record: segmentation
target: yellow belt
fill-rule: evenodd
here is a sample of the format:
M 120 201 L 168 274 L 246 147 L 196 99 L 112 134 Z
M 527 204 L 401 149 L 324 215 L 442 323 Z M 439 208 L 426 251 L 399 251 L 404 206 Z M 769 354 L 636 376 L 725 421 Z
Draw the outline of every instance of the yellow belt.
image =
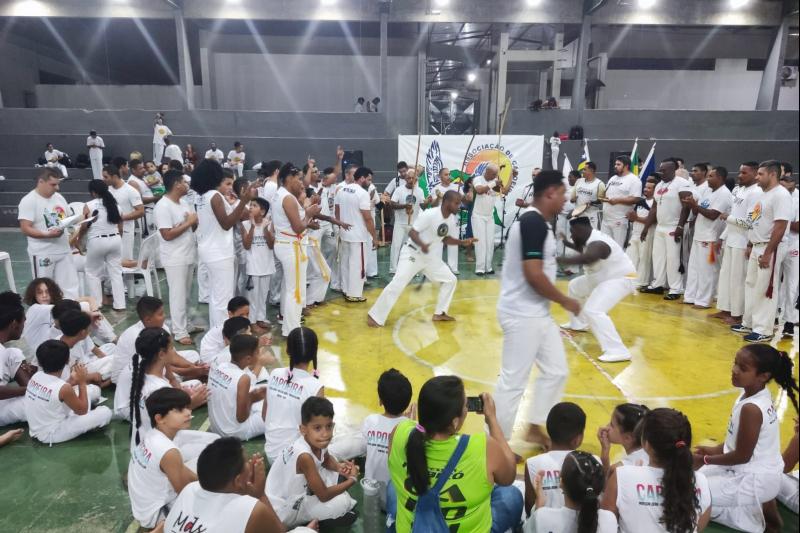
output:
M 294 295 L 297 304 L 302 304 L 301 287 L 300 262 L 307 260 L 307 256 L 304 254 L 301 239 L 303 235 L 298 235 L 281 232 L 279 234 L 289 237 L 293 237 L 293 240 L 281 240 L 276 242 L 287 244 L 292 244 L 295 258 L 295 290 Z
M 321 274 L 325 282 L 330 282 L 330 277 L 329 272 L 323 257 L 318 239 L 309 236 L 309 240 L 316 256 Z

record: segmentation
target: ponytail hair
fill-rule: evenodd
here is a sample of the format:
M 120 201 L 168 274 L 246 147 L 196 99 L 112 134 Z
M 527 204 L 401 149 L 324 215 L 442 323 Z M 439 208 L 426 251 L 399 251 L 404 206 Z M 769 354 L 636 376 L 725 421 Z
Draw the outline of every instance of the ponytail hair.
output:
M 140 441 L 139 428 L 141 424 L 141 411 L 140 406 L 142 391 L 145 379 L 145 374 L 160 352 L 168 348 L 170 344 L 169 334 L 162 328 L 148 327 L 139 334 L 135 342 L 136 353 L 132 356 L 132 380 L 130 398 L 130 407 L 131 431 L 135 433 L 135 442 L 138 446 Z
M 90 181 L 88 186 L 89 192 L 94 194 L 101 199 L 107 213 L 107 221 L 112 224 L 117 224 L 122 221 L 117 202 L 113 195 L 110 192 L 108 186 L 103 180 L 94 179 Z
M 664 474 L 662 479 L 663 513 L 660 521 L 668 533 L 692 533 L 696 528 L 698 517 L 699 499 L 695 483 L 691 447 L 692 441 L 691 426 L 686 416 L 679 411 L 667 408 L 657 408 L 647 413 L 642 423 L 642 440 L 648 444 L 655 454 L 656 463 L 662 467 Z
M 770 345 L 761 343 L 747 344 L 741 349 L 747 351 L 755 361 L 758 373 L 770 373 L 771 377 L 770 380 L 774 380 L 786 393 L 795 409 L 798 413 L 798 400 L 797 396 L 798 386 L 797 382 L 794 380 L 792 372 L 793 368 L 793 363 L 787 352 L 778 350 Z
M 599 497 L 605 486 L 605 475 L 601 464 L 591 454 L 578 450 L 568 453 L 561 470 L 561 478 L 565 494 L 574 502 L 579 505 L 578 524 L 577 533 L 596 533 L 598 524 Z
M 648 407 L 642 404 L 624 403 L 617 406 L 614 410 L 613 416 L 621 430 L 626 433 L 632 434 L 640 447 L 641 445 L 641 422 L 643 418 L 649 411 Z
M 425 443 L 427 436 L 448 431 L 453 420 L 462 416 L 465 404 L 465 395 L 463 381 L 458 376 L 437 376 L 427 381 L 422 387 L 419 394 L 418 405 L 419 424 L 409 435 L 405 448 L 408 476 L 415 491 L 418 496 L 423 495 L 430 488 L 430 480 L 425 449 Z
M 318 340 L 316 333 L 312 329 L 300 326 L 291 331 L 287 339 L 286 350 L 289 356 L 289 371 L 287 381 L 291 382 L 293 375 L 293 369 L 296 364 L 310 363 L 313 367 L 313 376 L 318 379 L 319 376 L 317 364 Z

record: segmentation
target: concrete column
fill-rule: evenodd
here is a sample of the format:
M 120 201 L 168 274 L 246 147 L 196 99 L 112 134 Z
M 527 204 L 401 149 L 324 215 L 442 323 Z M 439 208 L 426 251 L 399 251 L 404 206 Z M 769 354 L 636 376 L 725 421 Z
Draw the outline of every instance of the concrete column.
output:
M 538 99 L 545 101 L 548 95 L 547 92 L 548 75 L 548 71 L 549 70 L 545 69 L 540 71 L 539 90 L 538 95 Z
M 786 44 L 788 37 L 789 17 L 785 17 L 777 31 L 777 33 L 765 67 L 763 72 L 756 103 L 756 110 L 776 110 L 780 88 L 780 71 L 784 62 Z
M 579 39 L 575 69 L 576 67 L 571 100 L 571 108 L 578 110 L 579 116 L 585 108 L 585 97 L 586 75 L 588 56 L 588 49 L 591 38 L 591 16 L 584 15 L 581 28 L 581 33 Z
M 427 122 L 425 118 L 427 114 L 426 75 L 426 68 L 427 56 L 424 50 L 418 51 L 418 81 L 417 85 L 418 89 L 417 106 L 417 134 L 423 134 L 427 132 Z
M 195 109 L 194 94 L 194 85 L 190 54 L 186 33 L 185 22 L 182 10 L 174 9 L 174 15 L 176 30 L 179 66 L 179 74 L 185 109 Z
M 553 61 L 553 73 L 551 93 L 558 101 L 560 101 L 561 75 L 561 69 L 558 68 L 557 61 Z M 554 50 L 559 51 L 563 46 L 564 36 L 563 32 L 560 32 L 555 35 Z
M 598 55 L 598 65 L 597 69 L 598 73 L 598 79 L 605 84 L 607 78 L 608 66 L 608 52 L 603 52 Z M 605 87 L 598 87 L 596 94 L 596 103 L 597 109 L 608 109 L 608 104 L 607 92 Z
M 496 101 L 496 111 L 494 119 L 496 124 L 495 131 L 499 131 L 501 121 L 500 116 L 504 110 L 507 97 L 507 75 L 509 39 L 509 34 L 504 32 L 500 34 L 499 51 L 497 55 L 498 59 Z
M 381 102 L 379 109 L 384 112 L 387 110 L 388 78 L 388 12 L 380 12 L 380 91 L 379 91 Z

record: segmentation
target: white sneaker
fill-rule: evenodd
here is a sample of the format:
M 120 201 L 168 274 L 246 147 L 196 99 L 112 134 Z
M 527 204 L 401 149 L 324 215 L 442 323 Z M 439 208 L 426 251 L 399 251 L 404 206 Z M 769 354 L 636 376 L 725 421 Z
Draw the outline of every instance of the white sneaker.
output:
M 589 331 L 588 328 L 576 328 L 572 327 L 571 323 L 567 321 L 567 323 L 562 324 L 561 323 L 560 328 L 576 332 L 585 332 Z
M 609 363 L 630 361 L 631 359 L 630 354 L 609 354 L 603 353 L 598 359 L 602 362 Z

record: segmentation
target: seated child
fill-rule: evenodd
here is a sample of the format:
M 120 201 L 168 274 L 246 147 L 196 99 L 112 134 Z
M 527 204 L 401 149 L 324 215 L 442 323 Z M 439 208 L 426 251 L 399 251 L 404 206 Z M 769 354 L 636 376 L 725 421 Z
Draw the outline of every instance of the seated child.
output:
M 258 337 L 258 349 L 256 361 L 252 369 L 248 368 L 244 370 L 252 379 L 253 384 L 259 383 L 261 386 L 266 387 L 266 383 L 269 377 L 269 373 L 265 367 L 275 364 L 276 360 L 273 354 L 271 346 L 271 337 L 267 335 L 262 335 Z M 244 317 L 233 317 L 226 320 L 223 324 L 222 332 L 225 346 L 212 360 L 211 364 L 211 368 L 218 364 L 231 362 L 230 342 L 233 337 L 240 334 L 244 334 L 249 335 L 253 334 L 249 319 Z
M 357 514 L 353 509 L 356 503 L 346 491 L 357 483 L 358 469 L 352 462 L 338 462 L 326 451 L 333 435 L 333 405 L 325 398 L 311 396 L 302 404 L 301 413 L 300 437 L 283 450 L 269 470 L 266 487 L 267 495 L 282 523 L 287 527 L 292 527 L 318 518 L 321 526 L 350 526 L 356 520 Z M 344 481 L 338 482 L 340 475 L 346 477 Z
M 218 325 L 209 329 L 207 333 L 202 337 L 200 347 L 200 360 L 206 364 L 211 364 L 216 356 L 226 347 L 222 333 L 222 325 Z M 229 301 L 227 306 L 228 314 L 228 318 L 236 317 L 234 316 L 249 318 L 249 301 L 245 298 L 240 296 L 236 296 Z
M 266 217 L 270 205 L 265 199 L 257 197 L 252 199 L 249 206 L 250 219 L 242 222 L 241 227 L 242 242 L 246 258 L 247 292 L 248 298 L 253 304 L 252 314 L 251 318 L 258 327 L 265 329 L 271 326 L 266 317 L 268 297 L 271 277 L 275 272 L 275 262 L 273 254 L 274 236 L 270 229 L 270 222 Z
M 92 410 L 87 389 L 87 371 L 80 363 L 73 368 L 72 377 L 77 384 L 75 388 L 62 378 L 62 373 L 69 361 L 69 348 L 64 342 L 56 340 L 47 340 L 40 345 L 37 353 L 40 369 L 28 382 L 25 399 L 25 414 L 28 421 L 31 436 L 41 442 L 51 444 L 65 442 L 91 430 L 103 427 L 110 423 L 112 411 L 103 405 Z
M 17 348 L 5 348 L 2 343 L 20 339 L 25 322 L 25 311 L 22 305 L 20 296 L 12 291 L 0 293 L 0 427 L 25 421 L 25 404 L 24 399 L 27 384 L 38 369 L 27 363 L 21 350 Z M 18 386 L 8 385 L 13 381 Z
M 106 354 L 95 346 L 89 335 L 91 320 L 88 314 L 80 310 L 71 310 L 63 313 L 58 320 L 58 326 L 63 334 L 60 339 L 70 347 L 70 364 L 79 363 L 85 367 L 90 376 L 91 380 L 101 387 L 105 387 L 111 384 L 110 380 L 113 357 Z
M 649 458 L 641 446 L 640 438 L 641 434 L 639 424 L 643 417 L 649 410 L 645 405 L 625 403 L 616 406 L 612 414 L 609 424 L 598 429 L 598 437 L 601 447 L 601 459 L 604 470 L 608 475 L 610 469 L 623 464 L 645 465 L 649 464 Z M 610 464 L 610 449 L 612 444 L 622 445 L 627 455 L 613 465 Z
M 798 515 L 800 484 L 797 467 L 798 463 L 798 454 L 800 454 L 800 443 L 798 437 L 798 419 L 795 417 L 794 435 L 789 444 L 785 449 L 783 453 L 784 467 L 784 474 L 782 477 L 780 491 L 777 499 L 794 513 Z

